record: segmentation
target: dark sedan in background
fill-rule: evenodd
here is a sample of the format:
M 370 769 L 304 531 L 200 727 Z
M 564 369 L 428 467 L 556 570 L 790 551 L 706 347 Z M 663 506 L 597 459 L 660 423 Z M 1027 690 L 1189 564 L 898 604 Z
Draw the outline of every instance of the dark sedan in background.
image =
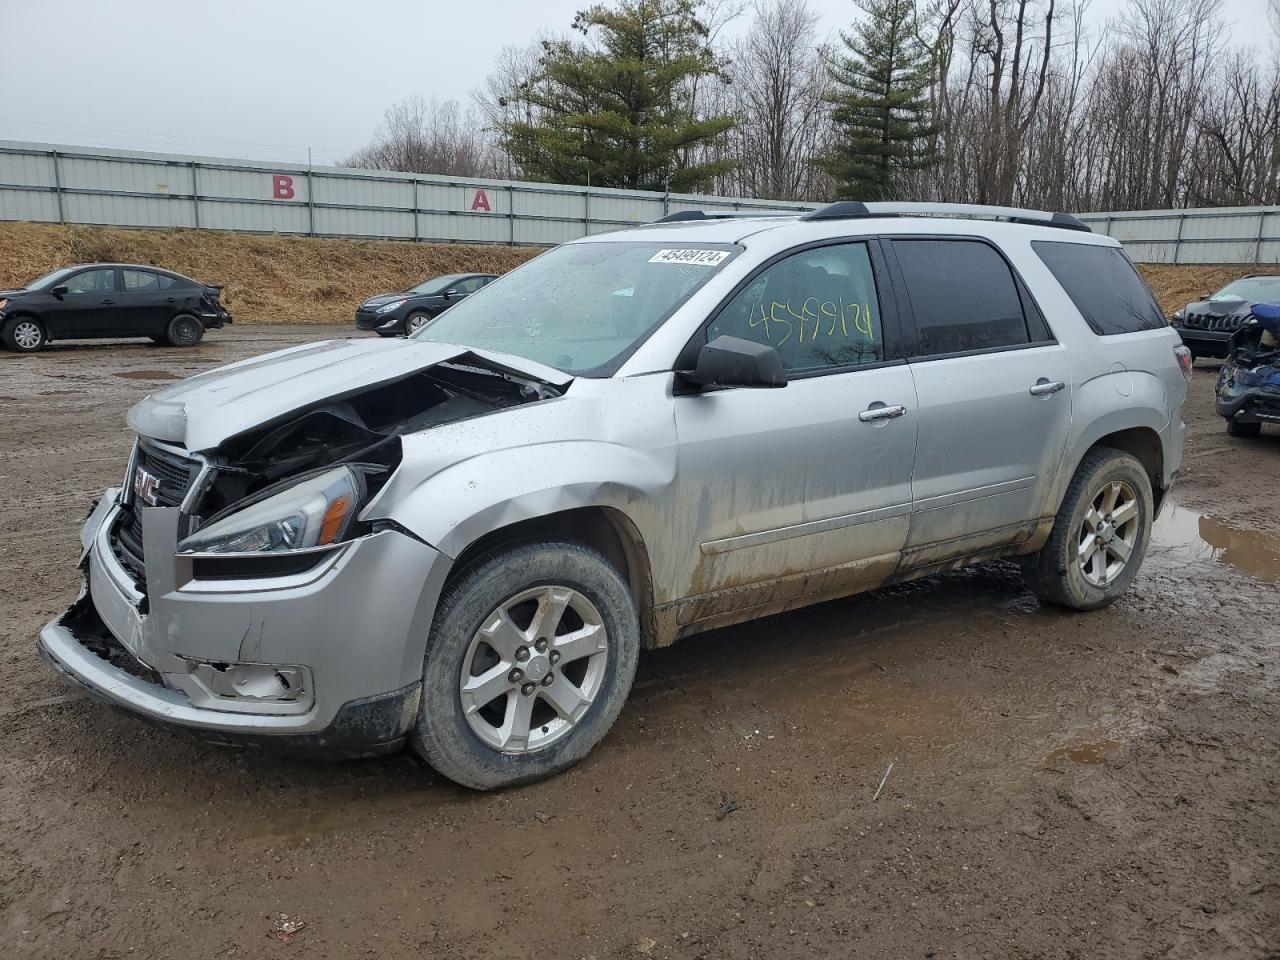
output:
M 429 279 L 403 292 L 377 295 L 365 301 L 356 311 L 355 322 L 358 329 L 374 331 L 383 336 L 411 334 L 444 310 L 485 286 L 497 277 L 492 274 L 450 274 Z
M 1253 303 L 1280 301 L 1280 274 L 1274 275 L 1251 275 L 1231 282 L 1215 293 L 1206 296 L 1204 300 L 1189 304 L 1170 318 L 1170 322 L 1194 356 L 1224 359 L 1229 356 L 1231 337 L 1251 315 L 1250 310 Z
M 219 300 L 220 288 L 151 266 L 97 263 L 68 267 L 52 272 L 19 289 L 0 291 L 0 337 L 8 349 L 21 352 L 35 352 L 54 339 L 146 337 L 175 346 L 195 346 L 207 330 L 233 321 Z

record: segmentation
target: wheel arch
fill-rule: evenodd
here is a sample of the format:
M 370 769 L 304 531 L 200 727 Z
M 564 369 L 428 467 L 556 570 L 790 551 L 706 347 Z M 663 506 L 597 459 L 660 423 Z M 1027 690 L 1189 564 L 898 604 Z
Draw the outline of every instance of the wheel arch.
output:
M 51 342 L 54 338 L 51 328 L 47 320 L 39 314 L 29 309 L 20 309 L 8 315 L 0 327 L 1 334 L 12 324 L 24 319 L 34 321 L 40 326 L 46 343 Z
M 496 550 L 522 543 L 555 540 L 567 540 L 596 550 L 624 576 L 635 603 L 641 629 L 641 645 L 647 648 L 657 645 L 653 586 L 649 555 L 641 534 L 631 518 L 616 508 L 605 506 L 583 506 L 520 520 L 488 531 L 464 547 L 453 564 L 445 583 L 460 575 L 480 558 Z

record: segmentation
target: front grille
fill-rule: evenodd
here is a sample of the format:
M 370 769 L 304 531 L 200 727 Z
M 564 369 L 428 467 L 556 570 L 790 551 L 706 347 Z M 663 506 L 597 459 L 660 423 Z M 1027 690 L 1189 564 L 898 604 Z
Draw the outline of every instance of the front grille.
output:
M 1224 332 L 1234 332 L 1242 324 L 1242 318 L 1235 315 L 1193 315 L 1186 316 L 1184 323 L 1188 328 Z
M 118 559 L 141 583 L 145 581 L 142 523 L 139 507 L 146 506 L 180 507 L 199 474 L 201 463 L 182 455 L 140 441 L 132 476 L 125 481 L 130 485 L 130 504 L 123 509 L 115 531 L 113 545 Z M 137 492 L 140 488 L 147 490 L 154 497 L 155 503 L 141 501 Z M 155 482 L 139 483 L 138 478 L 145 475 L 155 478 Z

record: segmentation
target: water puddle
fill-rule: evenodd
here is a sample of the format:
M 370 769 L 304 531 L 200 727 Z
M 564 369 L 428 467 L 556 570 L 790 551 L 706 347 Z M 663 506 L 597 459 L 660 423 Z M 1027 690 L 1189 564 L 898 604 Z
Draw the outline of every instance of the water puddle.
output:
M 156 370 L 138 370 L 134 371 L 115 372 L 113 376 L 126 379 L 153 380 L 178 380 L 180 375 L 168 371 Z
M 1109 755 L 1115 752 L 1121 745 L 1120 741 L 1112 739 L 1103 740 L 1063 747 L 1048 754 L 1047 761 L 1050 766 L 1065 760 L 1075 764 L 1090 765 L 1099 765 L 1104 763 Z
M 1274 583 L 1280 583 L 1280 537 L 1231 526 L 1212 516 L 1202 515 L 1171 502 L 1165 507 L 1152 530 L 1151 551 L 1180 559 L 1212 562 L 1230 567 L 1248 576 Z

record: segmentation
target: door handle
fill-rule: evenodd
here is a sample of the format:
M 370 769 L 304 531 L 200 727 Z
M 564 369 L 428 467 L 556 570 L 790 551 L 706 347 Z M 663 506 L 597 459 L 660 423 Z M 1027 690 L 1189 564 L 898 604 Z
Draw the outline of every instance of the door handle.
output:
M 1045 378 L 1040 378 L 1030 389 L 1029 393 L 1033 396 L 1048 396 L 1064 389 L 1066 385 L 1064 381 L 1050 381 Z
M 165 303 L 173 303 L 177 302 L 177 298 L 173 297 L 169 297 L 165 298 Z
M 112 305 L 116 302 L 111 299 L 103 299 L 100 304 L 107 305 Z
M 887 406 L 883 404 L 874 405 L 859 413 L 858 417 L 861 422 L 874 422 L 887 420 L 903 416 L 906 412 L 906 407 L 902 405 Z

